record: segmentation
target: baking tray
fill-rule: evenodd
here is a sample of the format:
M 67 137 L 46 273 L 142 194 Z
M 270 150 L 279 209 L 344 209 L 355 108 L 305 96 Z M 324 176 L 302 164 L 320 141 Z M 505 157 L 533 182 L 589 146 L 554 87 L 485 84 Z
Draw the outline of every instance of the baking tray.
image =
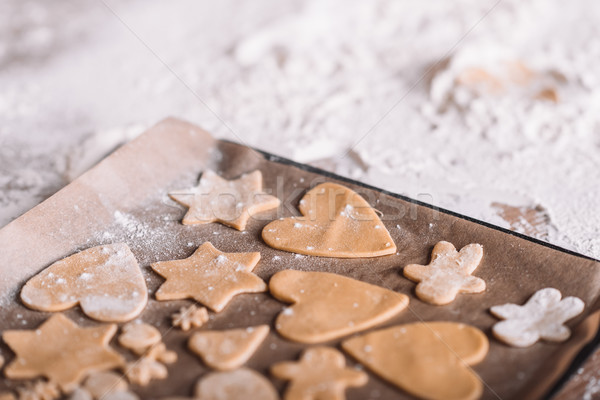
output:
M 424 319 L 459 321 L 479 327 L 490 337 L 490 351 L 486 359 L 474 368 L 485 383 L 484 398 L 550 399 L 593 351 L 599 340 L 600 312 L 600 264 L 597 260 L 440 208 L 235 143 L 217 140 L 199 128 L 177 119 L 167 119 L 118 150 L 53 196 L 0 230 L 0 307 L 2 314 L 0 330 L 34 328 L 50 315 L 26 309 L 17 297 L 25 281 L 53 262 L 80 250 L 100 244 L 124 241 L 128 243 L 143 269 L 152 299 L 139 318 L 160 328 L 168 347 L 178 352 L 179 361 L 169 368 L 168 379 L 152 381 L 147 387 L 131 386 L 145 398 L 154 398 L 169 394 L 190 396 L 194 382 L 209 370 L 185 348 L 190 334 L 170 328 L 170 315 L 191 301 L 156 302 L 152 295 L 163 281 L 147 267 L 153 262 L 187 257 L 203 242 L 210 241 L 222 251 L 261 251 L 261 261 L 254 271 L 266 281 L 277 271 L 289 268 L 335 272 L 410 295 L 410 309 L 373 329 Z M 383 221 L 398 247 L 397 255 L 365 259 L 335 259 L 295 255 L 269 248 L 259 236 L 263 226 L 276 217 L 297 215 L 297 203 L 307 189 L 325 180 L 341 183 L 360 193 L 373 206 L 383 212 Z M 250 222 L 245 233 L 218 224 L 184 226 L 179 222 L 186 210 L 167 198 L 168 191 L 194 186 L 203 170 L 211 168 L 229 180 L 257 168 L 263 172 L 265 187 L 284 200 L 281 208 L 263 214 Z M 539 343 L 527 349 L 513 349 L 493 339 L 490 330 L 496 319 L 489 314 L 489 306 L 511 302 L 521 304 L 537 290 L 547 286 L 558 288 L 563 294 L 581 297 L 586 303 L 585 313 L 568 322 L 573 332 L 571 339 L 563 344 Z M 415 284 L 401 276 L 402 266 L 411 263 L 428 264 L 432 247 L 438 240 L 447 240 L 459 247 L 475 242 L 484 245 L 484 259 L 475 274 L 487 281 L 487 291 L 481 294 L 461 295 L 448 306 L 432 306 L 419 301 L 414 294 Z M 214 315 L 202 329 L 221 329 L 273 323 L 274 317 L 286 306 L 266 294 L 238 295 L 223 312 Z M 265 342 L 248 362 L 248 366 L 268 376 L 269 366 L 278 361 L 295 360 L 306 346 L 284 340 L 272 330 Z M 362 399 L 377 395 L 379 399 L 399 399 L 411 397 L 370 373 L 368 386 L 347 390 L 347 399 Z M 97 325 L 75 308 L 64 313 L 84 326 Z M 21 383 L 3 379 L 0 388 L 13 389 Z M 7 361 L 12 360 L 12 353 L 3 343 L 0 348 Z M 277 389 L 282 393 L 286 382 L 273 380 Z M 339 340 L 325 343 L 340 348 Z M 133 355 L 121 350 L 127 358 L 134 359 Z M 355 361 L 348 357 L 347 364 L 356 365 Z

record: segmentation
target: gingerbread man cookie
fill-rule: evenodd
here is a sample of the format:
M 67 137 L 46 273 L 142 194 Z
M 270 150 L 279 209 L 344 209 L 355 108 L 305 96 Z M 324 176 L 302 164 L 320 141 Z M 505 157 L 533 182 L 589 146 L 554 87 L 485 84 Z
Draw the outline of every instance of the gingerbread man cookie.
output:
M 304 343 L 318 343 L 339 338 L 372 327 L 393 317 L 405 309 L 409 301 L 408 296 L 380 287 L 340 275 L 322 272 L 308 272 L 292 270 L 285 270 L 276 273 L 271 279 L 269 285 L 271 294 L 279 300 L 293 304 L 277 316 L 275 327 L 280 334 L 288 339 Z
M 267 291 L 267 285 L 263 280 L 251 272 L 260 259 L 260 253 L 224 253 L 215 248 L 211 243 L 206 242 L 197 249 L 192 256 L 186 259 L 160 262 L 151 265 L 152 269 L 166 279 L 155 294 L 156 300 L 176 300 L 188 298 L 192 298 L 216 312 L 222 311 L 231 299 L 236 295 L 242 293 L 255 293 Z
M 64 392 L 68 392 L 74 389 L 86 376 L 89 372 L 105 370 L 124 365 L 124 359 L 107 345 L 117 330 L 117 326 L 113 324 L 86 328 L 81 328 L 62 314 L 55 314 L 34 330 L 9 330 L 2 333 L 2 338 L 16 354 L 16 358 L 5 369 L 5 375 L 12 379 L 28 379 L 43 375 L 59 385 Z
M 170 192 L 169 195 L 172 199 L 189 208 L 182 221 L 185 225 L 219 222 L 239 230 L 244 230 L 249 219 L 254 215 L 278 207 L 280 203 L 279 199 L 262 191 L 262 173 L 257 170 L 230 181 L 223 179 L 211 170 L 207 170 L 203 174 L 197 187 Z
M 566 321 L 580 314 L 584 309 L 585 305 L 583 301 L 576 297 L 566 297 L 561 300 L 562 295 L 559 290 L 552 288 L 546 288 L 537 291 L 528 301 L 525 305 L 507 304 L 495 306 L 490 309 L 491 313 L 497 317 L 505 320 L 495 324 L 492 330 L 495 337 L 514 347 L 529 347 L 541 339 L 556 342 L 566 341 L 570 336 L 570 329 L 564 325 Z
M 331 183 L 323 183 L 310 190 L 300 202 L 299 209 L 303 216 L 280 219 L 267 224 L 262 232 L 263 239 L 270 247 L 295 253 L 317 256 L 345 258 L 373 257 L 393 254 L 397 251 L 394 242 L 386 228 L 371 206 L 357 193 L 342 185 Z
M 365 373 L 352 368 L 346 367 L 344 355 L 333 348 L 327 347 L 313 347 L 305 351 L 298 362 L 280 362 L 271 367 L 271 374 L 278 378 L 290 381 L 284 396 L 284 400 L 318 400 L 322 399 L 333 400 L 345 400 L 345 388 L 364 386 L 367 382 L 369 377 Z
M 437 305 L 444 305 L 453 301 L 458 293 L 479 293 L 484 291 L 486 287 L 485 281 L 471 275 L 478 266 L 483 256 L 483 247 L 478 244 L 469 244 L 458 252 L 452 243 L 441 241 L 434 246 L 430 264 L 426 265 L 411 264 L 406 266 L 403 271 L 405 277 L 419 283 L 416 288 L 416 294 L 423 301 Z
M 140 314 L 146 305 L 148 296 L 145 281 L 137 261 L 126 243 L 116 243 L 87 249 L 56 262 L 36 275 L 27 282 L 21 292 L 21 299 L 26 306 L 36 310 L 53 312 L 66 310 L 79 304 L 83 312 L 90 317 L 99 321 L 122 322 L 130 320 Z

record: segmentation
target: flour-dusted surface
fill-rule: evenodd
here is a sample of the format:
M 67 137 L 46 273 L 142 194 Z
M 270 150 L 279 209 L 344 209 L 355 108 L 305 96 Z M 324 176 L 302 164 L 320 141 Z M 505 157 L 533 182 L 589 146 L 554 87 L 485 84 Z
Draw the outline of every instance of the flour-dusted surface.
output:
M 57 0 L 50 6 L 40 0 L 5 0 L 0 7 L 0 225 L 9 222 L 69 182 L 105 154 L 165 116 L 174 115 L 193 121 L 218 135 L 304 162 L 311 162 L 347 176 L 526 233 L 595 257 L 600 257 L 600 130 L 600 25 L 600 7 L 588 0 L 565 6 L 563 2 L 502 0 L 443 2 L 378 1 L 355 3 L 340 1 L 239 2 L 108 0 L 79 3 Z

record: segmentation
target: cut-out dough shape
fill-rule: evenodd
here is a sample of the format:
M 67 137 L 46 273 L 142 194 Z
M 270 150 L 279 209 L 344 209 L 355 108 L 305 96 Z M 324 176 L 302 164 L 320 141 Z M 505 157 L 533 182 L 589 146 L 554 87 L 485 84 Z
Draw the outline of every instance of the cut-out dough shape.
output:
M 285 270 L 274 274 L 269 283 L 270 293 L 278 300 L 294 304 L 280 313 L 276 320 L 275 326 L 278 332 L 287 339 L 304 343 L 318 343 L 339 338 L 372 327 L 389 319 L 405 309 L 409 302 L 408 296 L 383 288 L 336 274 L 321 272 L 307 272 L 292 270 Z
M 431 304 L 442 305 L 452 302 L 458 293 L 479 293 L 484 291 L 486 287 L 485 281 L 480 278 L 471 275 L 479 264 L 483 256 L 483 247 L 478 244 L 469 244 L 458 252 L 452 243 L 441 241 L 434 246 L 430 264 L 426 265 L 411 264 L 406 266 L 403 271 L 405 277 L 419 283 L 416 288 L 416 294 L 422 300 Z
M 2 338 L 16 354 L 16 358 L 5 369 L 5 375 L 12 379 L 29 379 L 40 376 L 44 376 L 59 385 L 63 391 L 68 392 L 72 390 L 91 372 L 106 370 L 121 366 L 124 362 L 123 358 L 107 345 L 117 330 L 117 326 L 112 324 L 86 328 L 81 328 L 62 314 L 56 314 L 51 317 L 35 330 L 9 330 L 2 333 Z
M 194 304 L 188 307 L 183 307 L 176 313 L 172 314 L 172 327 L 179 327 L 182 331 L 187 331 L 192 328 L 196 328 L 200 327 L 209 320 L 209 317 L 207 309 L 203 307 L 199 307 Z
M 66 310 L 79 304 L 83 312 L 89 317 L 100 321 L 121 322 L 131 320 L 141 313 L 147 302 L 148 295 L 144 278 L 136 259 L 125 242 L 89 248 L 54 263 L 29 280 L 22 289 L 20 297 L 25 305 L 36 310 L 53 312 Z
M 346 367 L 344 355 L 333 348 L 327 347 L 313 347 L 305 351 L 298 362 L 280 362 L 271 367 L 271 374 L 277 378 L 290 381 L 284 396 L 284 400 L 344 400 L 346 387 L 359 387 L 365 385 L 368 380 L 367 374 L 352 368 Z
M 132 350 L 137 354 L 143 353 L 149 347 L 161 342 L 162 337 L 159 331 L 154 326 L 137 321 L 133 321 L 123 326 L 122 331 L 117 340 L 122 347 Z
M 279 199 L 262 191 L 262 173 L 257 170 L 230 181 L 222 178 L 210 170 L 206 170 L 202 175 L 198 186 L 189 189 L 170 192 L 169 195 L 172 199 L 189 208 L 182 221 L 186 225 L 218 222 L 239 230 L 244 230 L 249 219 L 254 215 L 278 207 L 280 203 Z
M 156 300 L 176 300 L 192 298 L 216 312 L 221 311 L 236 294 L 265 292 L 268 286 L 263 280 L 251 272 L 260 259 L 260 253 L 224 253 L 215 248 L 211 243 L 206 242 L 197 249 L 192 256 L 186 259 L 160 262 L 151 265 L 152 269 L 166 279 L 155 294 Z
M 296 253 L 317 256 L 343 258 L 373 257 L 393 254 L 397 251 L 394 242 L 386 228 L 373 209 L 359 194 L 341 185 L 330 183 L 323 183 L 308 191 L 300 202 L 299 209 L 303 216 L 286 218 L 274 221 L 265 226 L 262 232 L 262 236 L 265 242 L 273 248 Z
M 241 366 L 253 355 L 268 334 L 270 329 L 267 325 L 261 325 L 253 327 L 220 331 L 203 331 L 195 333 L 190 339 L 188 344 L 189 348 L 203 360 L 205 364 L 214 369 L 222 371 L 232 370 Z
M 245 368 L 241 368 L 234 371 L 209 373 L 198 382 L 195 387 L 194 399 L 199 400 L 278 400 L 279 397 L 273 385 L 264 377 L 260 374 L 250 369 Z
M 486 335 L 478 329 L 467 325 L 451 322 L 429 322 L 425 323 L 414 323 L 396 326 L 349 339 L 342 343 L 342 348 L 353 357 L 382 378 L 411 394 L 420 398 L 434 400 L 467 400 L 476 399 L 481 396 L 483 388 L 480 378 L 468 367 L 483 361 L 490 347 Z
M 585 304 L 582 300 L 576 297 L 566 297 L 561 300 L 561 292 L 553 288 L 546 288 L 537 291 L 528 301 L 525 305 L 507 304 L 495 306 L 490 309 L 491 313 L 497 317 L 505 320 L 495 324 L 492 330 L 495 337 L 508 344 L 515 347 L 529 347 L 541 339 L 555 342 L 566 341 L 570 336 L 570 329 L 564 325 L 566 321 L 578 315 L 584 310 Z

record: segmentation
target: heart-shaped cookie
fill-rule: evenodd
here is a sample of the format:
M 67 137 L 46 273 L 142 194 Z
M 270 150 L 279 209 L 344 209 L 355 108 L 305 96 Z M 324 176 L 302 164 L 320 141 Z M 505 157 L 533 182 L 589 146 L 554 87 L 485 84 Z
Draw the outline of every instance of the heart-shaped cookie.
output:
M 401 312 L 409 304 L 408 296 L 383 288 L 336 274 L 321 272 L 307 272 L 291 270 L 277 272 L 270 280 L 269 287 L 271 294 L 280 301 L 295 303 L 279 314 L 275 324 L 277 330 L 284 338 L 304 343 L 318 343 L 339 338 L 371 327 L 387 320 Z
M 342 343 L 342 348 L 361 363 L 381 377 L 409 393 L 420 398 L 432 400 L 467 400 L 476 399 L 481 396 L 483 388 L 481 380 L 472 370 L 470 366 L 478 363 L 484 359 L 489 349 L 489 342 L 484 333 L 475 327 L 453 322 L 428 322 L 426 323 L 414 323 L 396 326 L 349 339 Z
M 265 242 L 273 248 L 296 253 L 317 256 L 343 258 L 373 257 L 393 254 L 397 251 L 394 242 L 386 228 L 371 206 L 357 193 L 342 185 L 331 183 L 323 183 L 308 191 L 300 202 L 299 209 L 303 216 L 286 218 L 274 221 L 265 226 L 262 232 L 262 236 Z
M 137 261 L 126 243 L 117 243 L 89 248 L 54 263 L 29 280 L 21 291 L 21 299 L 26 306 L 36 310 L 53 312 L 66 310 L 80 304 L 82 311 L 91 318 L 101 321 L 120 322 L 131 320 L 141 313 L 147 302 L 148 295 L 145 281 Z

